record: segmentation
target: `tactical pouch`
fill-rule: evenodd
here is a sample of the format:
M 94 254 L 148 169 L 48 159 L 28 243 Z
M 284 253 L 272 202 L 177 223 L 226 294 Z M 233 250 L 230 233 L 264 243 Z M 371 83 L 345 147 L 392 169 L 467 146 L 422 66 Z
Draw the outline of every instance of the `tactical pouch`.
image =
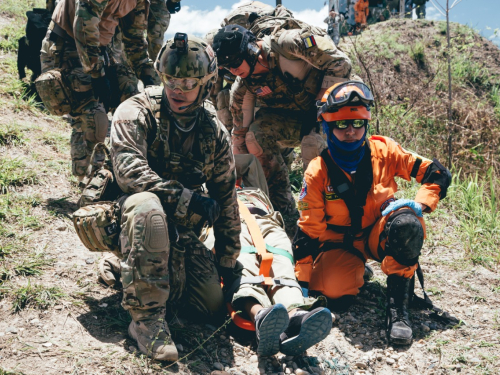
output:
M 44 105 L 50 114 L 60 116 L 71 113 L 73 100 L 72 94 L 68 84 L 66 82 L 60 68 L 56 68 L 43 73 L 36 79 L 35 83 L 37 91 Z
M 91 168 L 87 178 L 83 181 L 88 181 L 83 190 L 79 203 L 80 207 L 87 206 L 102 201 L 112 201 L 116 199 L 121 192 L 121 191 L 117 184 L 112 171 L 112 167 L 110 157 L 110 152 L 104 143 L 99 143 L 95 145 L 91 158 Z
M 73 221 L 76 232 L 82 242 L 90 251 L 97 252 L 109 251 L 114 252 L 119 251 L 118 238 L 119 240 L 119 227 L 116 215 L 118 210 L 114 202 L 102 202 L 101 203 L 83 207 L 76 211 L 73 215 Z

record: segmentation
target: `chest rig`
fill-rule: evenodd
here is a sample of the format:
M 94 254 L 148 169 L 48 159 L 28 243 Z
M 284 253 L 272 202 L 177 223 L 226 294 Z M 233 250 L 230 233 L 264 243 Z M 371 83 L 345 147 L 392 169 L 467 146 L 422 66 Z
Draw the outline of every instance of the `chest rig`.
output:
M 148 138 L 148 162 L 152 169 L 161 177 L 168 180 L 176 180 L 188 189 L 200 191 L 204 183 L 211 179 L 214 168 L 214 160 L 216 144 L 216 122 L 205 110 L 201 109 L 193 129 L 184 137 L 182 143 L 177 135 L 181 134 L 165 106 L 165 99 L 162 87 L 147 87 L 146 94 L 149 101 L 154 119 L 153 123 L 153 132 L 151 132 L 151 142 Z
M 267 61 L 270 71 L 267 75 L 260 77 L 255 80 L 248 80 L 249 86 L 249 90 L 258 97 L 262 107 L 282 108 L 290 110 L 307 111 L 315 107 L 315 102 L 316 96 L 320 89 L 324 74 L 324 72 L 312 67 L 306 77 L 302 81 L 294 77 L 288 73 L 284 73 L 280 65 L 279 60 L 280 55 L 290 60 L 301 60 L 296 57 L 290 55 L 280 47 L 278 41 L 280 33 L 276 33 L 264 38 L 264 42 L 262 47 L 267 54 Z M 261 91 L 259 91 L 260 86 L 269 88 L 272 92 L 266 95 Z

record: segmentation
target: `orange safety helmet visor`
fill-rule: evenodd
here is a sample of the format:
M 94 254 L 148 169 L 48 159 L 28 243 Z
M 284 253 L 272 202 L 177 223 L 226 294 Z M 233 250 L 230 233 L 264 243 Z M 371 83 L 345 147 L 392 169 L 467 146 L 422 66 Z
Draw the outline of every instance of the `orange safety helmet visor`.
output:
M 371 114 L 369 108 L 373 103 L 374 99 L 370 89 L 363 82 L 357 81 L 346 81 L 348 82 L 338 83 L 326 90 L 321 100 L 317 102 L 318 111 L 317 116 L 318 121 L 324 120 L 328 122 L 346 119 L 371 119 Z

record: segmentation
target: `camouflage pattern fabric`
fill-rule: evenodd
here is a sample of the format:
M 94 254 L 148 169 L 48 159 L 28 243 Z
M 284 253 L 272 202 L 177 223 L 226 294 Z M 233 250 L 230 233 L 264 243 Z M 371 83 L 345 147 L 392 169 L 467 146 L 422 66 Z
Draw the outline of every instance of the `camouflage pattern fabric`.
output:
M 235 188 L 235 167 L 227 132 L 216 120 L 215 114 L 199 107 L 197 126 L 190 132 L 192 144 L 188 150 L 184 149 L 185 135 L 172 123 L 172 115 L 167 112 L 166 98 L 161 87 L 148 87 L 145 92 L 130 98 L 119 106 L 114 116 L 111 132 L 111 153 L 115 177 L 119 186 L 126 193 L 131 194 L 147 191 L 155 193 L 159 198 L 170 222 L 178 226 L 197 231 L 201 230 L 200 216 L 188 209 L 193 192 L 210 196 L 218 202 L 221 208 L 221 213 L 214 226 L 216 241 L 215 249 L 218 263 L 225 267 L 234 267 L 240 248 L 238 237 L 240 227 Z
M 85 0 L 76 2 L 75 17 L 73 23 L 73 27 L 78 54 L 82 65 L 85 72 L 89 72 L 94 77 L 98 77 L 103 74 L 104 58 L 101 53 L 100 29 L 102 28 L 101 19 L 105 16 L 107 20 L 112 19 L 113 11 L 118 11 L 120 7 L 113 4 L 115 2 L 108 0 L 99 1 Z M 153 72 L 153 62 L 148 58 L 147 42 L 143 35 L 147 28 L 147 0 L 136 0 L 134 9 L 121 19 L 121 28 L 123 35 L 124 50 L 137 76 L 141 77 L 144 72 Z
M 77 50 L 73 41 L 69 39 L 58 38 L 54 41 L 50 40 L 53 26 L 52 23 L 42 44 L 41 55 L 42 74 L 60 66 L 61 72 L 69 86 L 74 102 L 71 114 L 73 118 L 72 124 L 71 145 L 72 173 L 76 176 L 84 176 L 89 164 L 90 156 L 96 143 L 104 141 L 110 125 L 103 105 L 94 99 L 91 82 L 91 76 L 84 72 Z M 123 90 L 119 94 L 122 100 L 137 93 L 137 81 L 126 67 L 117 69 L 117 79 Z M 58 105 L 54 102 L 52 106 Z
M 171 16 L 166 6 L 166 0 L 151 0 L 149 11 L 147 31 L 148 49 L 149 57 L 153 62 L 156 61 L 159 52 L 164 43 L 164 36 L 169 26 Z
M 334 82 L 345 79 L 351 75 L 351 63 L 348 57 L 336 47 L 327 35 L 312 35 L 309 29 L 284 29 L 262 39 L 262 49 L 271 70 L 266 74 L 248 77 L 244 79 L 238 78 L 231 89 L 231 111 L 233 118 L 233 134 L 248 131 L 245 137 L 246 146 L 249 152 L 257 156 L 263 167 L 269 186 L 271 200 L 276 209 L 292 221 L 299 215 L 292 195 L 288 174 L 288 169 L 282 155 L 283 148 L 298 147 L 316 126 L 315 100 L 320 90 L 331 86 Z M 301 80 L 289 74 L 285 75 L 280 67 L 285 60 L 291 63 L 304 65 L 304 71 L 309 64 L 309 73 Z M 243 100 L 252 100 L 261 107 L 254 119 L 243 120 Z M 303 154 L 320 153 L 322 148 L 326 146 L 324 142 L 318 145 L 318 149 Z M 313 136 L 315 140 L 319 142 L 318 136 Z M 316 142 L 305 142 L 309 145 Z M 310 43 L 313 37 L 314 43 Z
M 249 15 L 252 13 L 256 13 L 260 16 L 269 15 L 273 14 L 275 12 L 275 8 L 267 4 L 257 1 L 252 1 L 252 2 L 244 4 L 238 7 L 228 14 L 221 23 L 221 27 L 224 27 L 230 24 L 234 24 L 239 25 L 250 30 L 251 24 L 248 20 Z
M 122 231 L 120 235 L 121 251 L 121 274 L 123 286 L 123 296 L 122 305 L 125 309 L 134 311 L 134 319 L 139 321 L 150 316 L 152 312 L 164 309 L 166 302 L 183 297 L 190 307 L 205 316 L 213 316 L 223 309 L 224 303 L 222 291 L 212 252 L 202 244 L 194 232 L 185 228 L 167 225 L 168 217 L 165 213 L 162 203 L 156 194 L 147 191 L 120 198 Z M 181 249 L 186 267 L 175 267 L 177 261 L 172 268 L 172 248 L 175 252 Z M 179 277 L 181 272 L 186 282 L 180 284 L 175 282 Z M 170 288 L 179 285 L 181 290 Z M 169 233 L 170 228 L 175 233 Z

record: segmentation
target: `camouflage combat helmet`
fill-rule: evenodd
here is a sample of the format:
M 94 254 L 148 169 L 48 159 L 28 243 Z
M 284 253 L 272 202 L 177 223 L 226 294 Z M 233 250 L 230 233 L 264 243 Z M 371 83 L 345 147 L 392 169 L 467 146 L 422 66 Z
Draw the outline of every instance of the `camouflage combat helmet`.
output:
M 202 39 L 182 33 L 176 33 L 173 39 L 167 40 L 160 51 L 154 66 L 163 83 L 165 85 L 169 78 L 180 79 L 184 78 L 188 79 L 190 78 L 194 79 L 195 85 L 192 89 L 199 85 L 200 89 L 199 95 L 195 101 L 190 107 L 199 106 L 208 96 L 211 88 L 217 79 L 217 60 L 214 52 L 212 48 L 207 42 Z
M 253 1 L 253 2 L 242 5 L 238 7 L 230 13 L 227 16 L 221 24 L 222 27 L 232 24 L 239 25 L 247 29 L 251 29 L 251 22 L 249 18 L 252 13 L 254 13 L 256 17 L 274 14 L 273 13 L 275 9 L 271 6 L 263 3 L 259 1 Z

